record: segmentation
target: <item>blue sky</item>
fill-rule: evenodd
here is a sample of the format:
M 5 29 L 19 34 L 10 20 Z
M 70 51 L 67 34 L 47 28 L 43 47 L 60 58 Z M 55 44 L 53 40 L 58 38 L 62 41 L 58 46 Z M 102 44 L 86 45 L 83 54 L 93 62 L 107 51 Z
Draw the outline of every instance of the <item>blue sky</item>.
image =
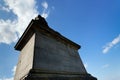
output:
M 79 51 L 80 55 L 85 66 L 89 74 L 90 73 L 96 77 L 100 80 L 116 80 L 120 79 L 120 63 L 119 65 L 120 57 L 119 59 L 120 53 L 120 5 L 120 0 L 64 0 L 60 1 L 56 0 L 18 0 L 20 1 L 12 0 L 0 0 L 0 80 L 13 80 L 13 78 L 15 70 L 16 65 L 18 60 L 19 52 L 14 50 L 14 47 L 16 43 L 20 37 L 31 20 L 35 18 L 38 14 L 41 14 L 47 21 L 50 27 L 59 32 L 63 35 L 67 37 L 69 39 L 81 45 L 82 47 Z

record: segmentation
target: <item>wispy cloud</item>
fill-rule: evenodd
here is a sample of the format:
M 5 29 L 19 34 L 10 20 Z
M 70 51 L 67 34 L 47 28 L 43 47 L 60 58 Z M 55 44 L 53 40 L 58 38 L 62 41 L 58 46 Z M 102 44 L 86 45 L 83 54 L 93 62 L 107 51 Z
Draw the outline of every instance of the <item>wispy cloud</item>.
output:
M 13 74 L 14 76 L 16 71 L 16 66 L 14 66 L 12 70 Z
M 3 10 L 9 13 L 9 11 L 13 13 L 13 14 L 17 16 L 16 18 L 12 20 L 8 18 L 9 19 L 3 20 L 5 19 L 0 18 L 0 43 L 4 43 L 9 44 L 13 42 L 17 41 L 17 40 L 22 34 L 25 29 L 29 23 L 31 19 L 35 18 L 39 13 L 38 9 L 37 11 L 36 0 L 17 0 L 19 1 L 13 0 L 4 0 L 4 2 L 5 6 L 0 6 L 1 8 L 1 10 Z M 41 3 L 41 5 L 43 8 L 43 12 L 40 14 L 45 18 L 47 18 L 49 14 L 48 5 L 49 4 L 45 1 Z
M 44 9 L 41 15 L 42 17 L 47 18 L 49 14 L 50 10 L 49 12 L 48 6 L 48 3 L 45 1 L 41 3 L 41 4 Z
M 8 7 L 2 6 L 0 4 L 0 10 L 7 11 L 5 12 L 10 12 L 10 9 Z
M 103 47 L 103 51 L 102 51 L 104 54 L 108 52 L 111 48 L 120 42 L 120 33 L 119 35 L 106 45 Z
M 46 9 L 48 8 L 48 3 L 45 1 L 40 4 Z
M 102 67 L 102 69 L 108 68 L 109 66 L 109 64 L 104 64 Z

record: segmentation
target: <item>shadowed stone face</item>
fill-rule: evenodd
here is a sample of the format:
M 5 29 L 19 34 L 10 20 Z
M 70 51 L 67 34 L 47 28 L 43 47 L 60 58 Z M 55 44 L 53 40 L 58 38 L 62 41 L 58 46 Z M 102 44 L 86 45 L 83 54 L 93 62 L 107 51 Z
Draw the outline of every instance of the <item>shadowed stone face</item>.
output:
M 64 72 L 72 73 L 81 74 L 86 74 L 86 71 L 80 59 L 77 49 L 76 50 L 73 48 L 68 45 L 70 44 L 65 44 L 60 41 L 53 38 L 54 37 L 47 36 L 47 34 L 45 35 L 43 35 L 38 32 L 37 32 L 36 36 L 35 51 L 34 66 L 35 69 L 49 70 L 47 71 L 52 72 L 50 71 L 59 73 Z

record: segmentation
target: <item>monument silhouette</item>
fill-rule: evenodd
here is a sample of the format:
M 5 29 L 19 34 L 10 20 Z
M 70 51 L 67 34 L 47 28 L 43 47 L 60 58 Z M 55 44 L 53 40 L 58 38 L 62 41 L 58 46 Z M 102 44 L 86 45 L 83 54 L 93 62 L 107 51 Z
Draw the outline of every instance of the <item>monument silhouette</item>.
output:
M 88 73 L 87 72 L 85 68 L 79 55 L 78 50 L 81 46 L 61 35 L 61 34 L 54 30 L 50 28 L 44 18 L 39 15 L 36 18 L 31 21 L 21 37 L 18 41 L 14 48 L 19 51 L 20 51 L 20 53 L 16 71 L 14 78 L 14 80 L 97 80 L 96 78 L 92 76 Z

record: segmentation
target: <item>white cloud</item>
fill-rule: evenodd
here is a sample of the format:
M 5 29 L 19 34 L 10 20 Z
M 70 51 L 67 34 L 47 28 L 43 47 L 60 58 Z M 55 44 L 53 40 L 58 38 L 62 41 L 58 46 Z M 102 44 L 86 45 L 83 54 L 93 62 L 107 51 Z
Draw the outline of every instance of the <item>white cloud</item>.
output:
M 13 74 L 14 76 L 16 71 L 16 66 L 14 66 L 12 70 Z
M 32 19 L 36 17 L 39 13 L 37 10 L 36 1 L 34 0 L 17 0 L 19 1 L 13 0 L 4 0 L 5 6 L 2 6 L 2 10 L 9 12 L 10 11 L 15 15 L 18 17 L 13 20 L 10 20 L 9 18 L 6 20 L 4 20 L 0 18 L 0 43 L 4 43 L 9 44 L 16 41 L 18 38 L 19 37 L 20 37 L 25 29 L 28 25 L 31 20 Z M 47 18 L 49 14 L 48 5 L 49 4 L 45 1 L 41 3 L 41 5 L 44 9 L 42 13 L 41 14 L 42 17 Z
M 44 12 L 40 15 L 43 17 L 46 18 L 49 16 L 49 11 L 48 12 Z
M 120 33 L 119 35 L 106 45 L 105 46 L 104 48 L 103 46 L 103 51 L 102 51 L 104 54 L 108 52 L 111 48 L 120 42 Z
M 48 3 L 45 1 L 40 4 L 46 9 L 48 8 Z
M 5 12 L 10 12 L 10 9 L 9 8 L 4 6 L 0 6 L 0 10 L 7 11 Z
M 18 33 L 19 37 L 23 32 L 27 26 L 31 19 L 38 15 L 38 12 L 35 5 L 36 4 L 35 0 L 23 0 L 25 1 L 21 0 L 18 1 L 14 0 L 4 0 L 6 4 L 9 8 L 11 10 L 12 10 L 15 15 L 17 15 L 17 19 L 14 21 L 17 23 L 14 23 L 16 30 L 14 30 Z
M 1 20 L 0 21 L 0 43 L 4 43 L 9 44 L 12 42 L 15 42 L 17 39 L 16 31 L 14 27 L 15 27 L 15 24 L 14 26 L 15 22 L 11 22 L 11 20 L 5 20 L 7 21 Z
M 48 3 L 45 1 L 41 3 L 41 4 L 44 9 L 41 15 L 42 17 L 47 18 L 49 16 Z
M 35 5 L 36 2 L 33 0 L 23 0 L 25 1 L 21 0 L 17 0 L 19 1 L 13 0 L 4 0 L 6 6 L 7 4 L 8 8 L 6 9 L 10 9 L 7 11 L 11 10 L 14 14 L 15 15 L 18 17 L 12 21 L 13 20 L 8 19 L 6 20 L 0 19 L 0 43 L 4 43 L 9 44 L 16 41 L 21 35 L 27 26 L 31 19 L 38 15 L 38 12 Z

